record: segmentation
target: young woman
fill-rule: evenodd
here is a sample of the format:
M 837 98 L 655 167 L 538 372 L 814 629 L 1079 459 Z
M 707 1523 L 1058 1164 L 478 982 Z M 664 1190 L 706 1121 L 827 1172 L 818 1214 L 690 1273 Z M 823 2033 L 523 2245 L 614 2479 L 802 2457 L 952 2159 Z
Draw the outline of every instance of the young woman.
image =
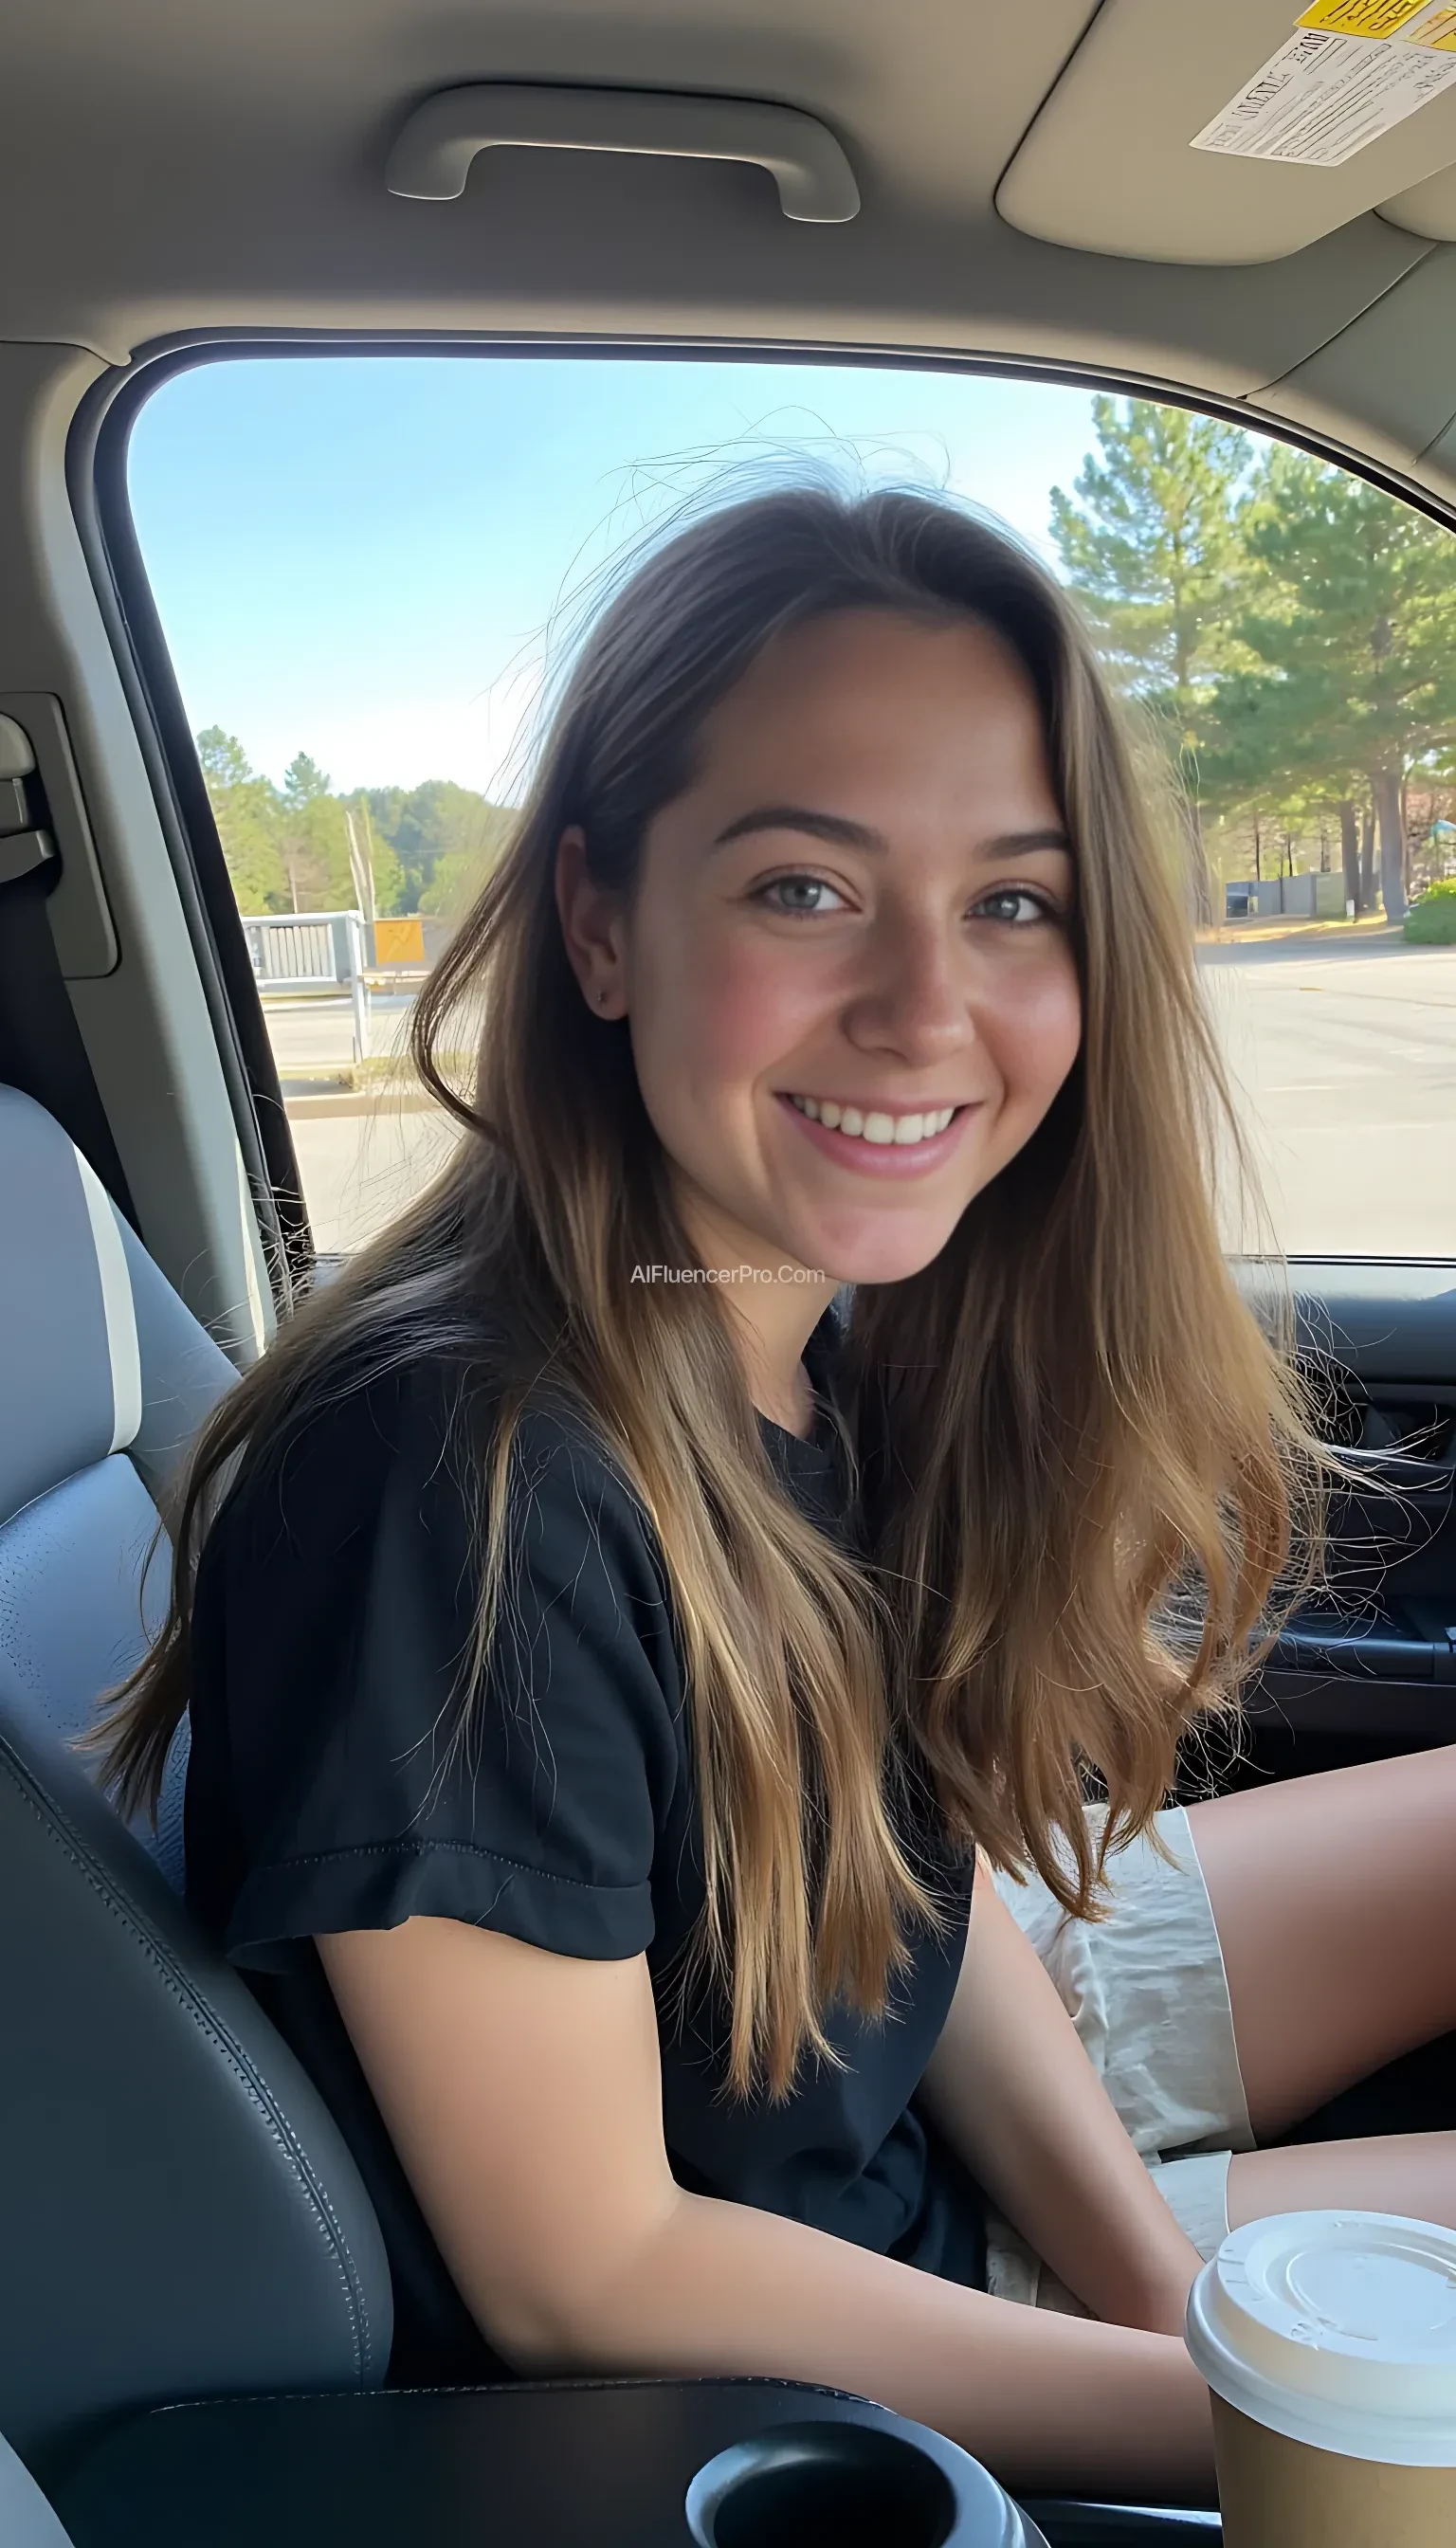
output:
M 722 510 L 662 547 L 602 613 L 575 665 L 512 845 L 418 1005 L 418 1068 L 465 1127 L 449 1167 L 423 1199 L 302 1310 L 209 1423 L 192 1471 L 167 1631 L 105 1732 L 120 1796 L 149 1796 L 189 1705 L 188 1893 L 321 2082 L 381 2207 L 397 2285 L 395 2378 L 467 2377 L 498 2353 L 520 2370 L 775 2374 L 848 2386 L 942 2427 L 1019 2488 L 1208 2494 L 1209 2403 L 1179 2340 L 1189 2282 L 1231 2221 L 1337 2201 L 1456 2221 L 1456 2137 L 1255 2150 L 1354 2077 L 1456 2023 L 1454 1754 L 1395 1762 L 1164 1812 L 1180 1737 L 1234 1692 L 1274 1596 L 1310 1575 L 1322 1473 L 1290 1367 L 1235 1293 L 1208 1198 L 1224 1089 L 1196 987 L 1185 893 L 1084 636 L 1055 584 L 1008 538 L 944 502 L 795 490 Z M 466 1012 L 480 1059 L 468 1102 L 447 1083 Z

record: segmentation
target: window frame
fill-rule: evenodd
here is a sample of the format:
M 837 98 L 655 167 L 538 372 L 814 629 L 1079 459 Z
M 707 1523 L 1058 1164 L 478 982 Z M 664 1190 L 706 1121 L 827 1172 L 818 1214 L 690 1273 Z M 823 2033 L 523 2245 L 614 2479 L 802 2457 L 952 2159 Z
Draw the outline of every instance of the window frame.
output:
M 314 1274 L 333 1262 L 316 1253 L 299 1163 L 242 924 L 161 619 L 152 593 L 131 507 L 128 469 L 131 434 L 143 408 L 171 379 L 207 363 L 417 357 L 468 360 L 581 359 L 748 363 L 951 374 L 1075 389 L 1161 404 L 1261 434 L 1361 479 L 1456 535 L 1456 505 L 1338 443 L 1266 414 L 1250 402 L 1199 394 L 1138 372 L 1046 359 L 1003 359 L 842 342 L 829 345 L 767 337 L 621 336 L 549 330 L 470 331 L 353 330 L 256 327 L 195 330 L 140 346 L 130 363 L 103 375 L 81 399 L 67 436 L 65 466 L 70 504 L 142 753 L 204 987 L 278 1310 L 283 1313 Z M 1428 1264 L 1456 1261 L 1429 1257 L 1334 1257 L 1324 1250 L 1319 1258 L 1289 1257 L 1288 1262 Z

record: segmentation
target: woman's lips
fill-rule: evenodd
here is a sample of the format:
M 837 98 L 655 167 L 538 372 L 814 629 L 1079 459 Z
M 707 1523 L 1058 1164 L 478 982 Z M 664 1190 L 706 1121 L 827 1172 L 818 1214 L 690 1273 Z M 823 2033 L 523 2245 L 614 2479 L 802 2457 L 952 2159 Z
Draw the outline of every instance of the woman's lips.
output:
M 961 1106 L 944 1132 L 912 1144 L 872 1142 L 860 1136 L 847 1136 L 806 1116 L 783 1093 L 776 1093 L 776 1101 L 802 1134 L 837 1163 L 872 1175 L 903 1177 L 926 1173 L 943 1164 L 956 1146 L 966 1123 L 981 1111 L 980 1101 Z

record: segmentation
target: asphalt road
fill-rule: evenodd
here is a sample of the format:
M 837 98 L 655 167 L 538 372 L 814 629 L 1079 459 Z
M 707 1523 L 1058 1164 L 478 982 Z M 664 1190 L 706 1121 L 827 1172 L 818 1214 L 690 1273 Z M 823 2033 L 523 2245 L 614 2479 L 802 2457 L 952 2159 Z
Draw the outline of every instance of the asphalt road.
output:
M 1456 1257 L 1456 949 L 1415 949 L 1394 932 L 1348 940 L 1314 938 L 1215 945 L 1202 950 L 1202 974 L 1246 1132 L 1256 1154 L 1278 1242 L 1291 1254 Z
M 1295 1255 L 1456 1256 L 1456 950 L 1412 949 L 1397 935 L 1362 931 L 1358 936 L 1230 940 L 1200 950 L 1201 973 L 1278 1243 Z M 318 1244 L 345 1251 L 376 1231 L 447 1155 L 451 1134 L 437 1119 L 387 1101 L 365 1113 L 295 1120 L 294 1131 Z M 283 1074 L 349 1059 L 348 1010 L 298 1007 L 274 1012 L 269 1024 Z M 395 1049 L 407 1015 L 405 1001 L 374 1003 L 373 1049 Z M 1225 1242 L 1233 1247 L 1256 1242 L 1258 1224 L 1225 1210 Z

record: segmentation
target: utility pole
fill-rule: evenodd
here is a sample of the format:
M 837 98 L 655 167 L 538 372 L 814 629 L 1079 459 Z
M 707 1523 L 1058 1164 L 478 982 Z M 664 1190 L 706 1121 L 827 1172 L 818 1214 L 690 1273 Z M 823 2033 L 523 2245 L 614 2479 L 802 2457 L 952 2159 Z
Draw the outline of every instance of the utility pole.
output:
M 371 893 L 373 889 L 373 846 L 372 825 L 367 796 L 361 792 L 359 799 L 359 809 L 364 829 L 365 851 L 371 881 Z
M 372 840 L 367 851 L 361 844 L 352 811 L 346 808 L 344 817 L 349 848 L 350 868 L 356 898 L 365 923 L 372 932 L 376 917 L 375 892 L 372 860 Z

